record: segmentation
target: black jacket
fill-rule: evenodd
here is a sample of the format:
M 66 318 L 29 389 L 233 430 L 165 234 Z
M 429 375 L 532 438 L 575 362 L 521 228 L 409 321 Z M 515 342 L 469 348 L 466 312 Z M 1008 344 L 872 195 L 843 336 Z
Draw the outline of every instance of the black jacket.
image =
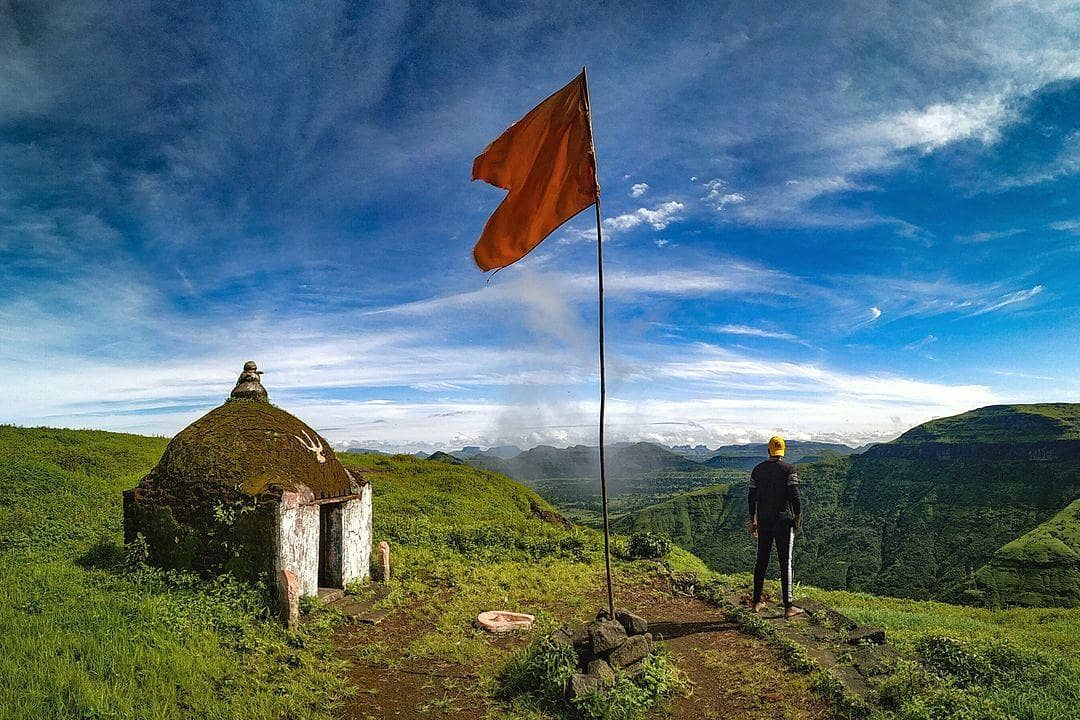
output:
M 802 512 L 799 494 L 799 483 L 796 466 L 778 459 L 770 459 L 759 464 L 752 470 L 749 493 L 749 513 L 752 520 L 756 515 L 758 524 L 764 527 L 773 527 L 783 524 L 791 524 L 799 528 Z

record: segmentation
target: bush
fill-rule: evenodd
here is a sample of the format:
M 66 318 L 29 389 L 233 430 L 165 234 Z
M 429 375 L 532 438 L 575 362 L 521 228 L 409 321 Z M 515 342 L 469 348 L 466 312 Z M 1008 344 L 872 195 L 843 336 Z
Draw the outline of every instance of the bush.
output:
M 577 671 L 577 655 L 572 647 L 545 638 L 529 645 L 508 664 L 501 675 L 502 697 L 532 709 L 546 711 L 566 720 L 633 720 L 643 715 L 659 701 L 687 689 L 688 683 L 660 647 L 643 662 L 644 672 L 634 681 L 619 670 L 613 685 L 599 692 L 568 701 L 567 690 L 571 676 Z
M 504 696 L 509 699 L 523 699 L 532 704 L 544 706 L 558 705 L 565 696 L 568 683 L 576 669 L 577 657 L 573 648 L 567 645 L 553 642 L 547 637 L 532 643 L 512 659 L 503 672 L 501 680 Z
M 631 535 L 627 544 L 627 554 L 632 559 L 660 559 L 671 553 L 672 543 L 667 537 L 649 532 L 642 532 Z
M 679 672 L 666 653 L 661 648 L 643 661 L 644 673 L 635 681 L 618 671 L 615 684 L 601 692 L 576 699 L 573 704 L 574 716 L 583 720 L 633 720 L 644 715 L 647 711 L 659 702 L 678 693 L 686 692 L 689 686 L 687 678 Z

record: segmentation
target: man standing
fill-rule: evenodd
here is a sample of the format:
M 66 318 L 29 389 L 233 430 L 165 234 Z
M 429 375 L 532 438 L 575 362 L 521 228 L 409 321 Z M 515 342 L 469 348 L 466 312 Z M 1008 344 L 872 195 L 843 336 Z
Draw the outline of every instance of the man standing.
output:
M 804 614 L 804 610 L 794 605 L 793 598 L 792 556 L 795 531 L 800 525 L 802 512 L 798 489 L 797 467 L 782 460 L 786 452 L 786 445 L 783 438 L 774 435 L 768 442 L 769 460 L 760 463 L 752 470 L 749 492 L 750 533 L 757 538 L 757 556 L 754 577 L 753 612 L 760 612 L 765 606 L 761 596 L 774 540 L 776 544 L 781 573 L 781 583 L 786 619 Z

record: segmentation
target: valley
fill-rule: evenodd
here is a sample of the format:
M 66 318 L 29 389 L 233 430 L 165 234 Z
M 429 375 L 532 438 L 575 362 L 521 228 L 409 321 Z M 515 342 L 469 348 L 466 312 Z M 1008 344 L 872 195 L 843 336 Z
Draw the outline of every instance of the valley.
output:
M 932 599 L 980 605 L 1076 605 L 1080 591 L 1076 506 L 1070 506 L 1080 495 L 1080 405 L 1043 404 L 989 407 L 917 426 L 890 443 L 878 444 L 857 454 L 846 446 L 791 443 L 790 459 L 798 463 L 806 516 L 797 542 L 796 577 L 815 586 L 918 599 Z M 621 533 L 652 532 L 665 535 L 719 572 L 739 572 L 752 566 L 755 546 L 747 533 L 746 500 L 749 469 L 764 456 L 764 446 L 726 447 L 692 460 L 660 446 L 641 444 L 610 449 L 609 488 L 614 529 Z M 595 524 L 598 510 L 596 473 L 584 475 L 597 450 L 580 446 L 566 450 L 540 447 L 499 463 L 498 470 L 533 487 L 554 505 L 580 521 Z M 482 465 L 487 462 L 481 454 L 465 461 Z

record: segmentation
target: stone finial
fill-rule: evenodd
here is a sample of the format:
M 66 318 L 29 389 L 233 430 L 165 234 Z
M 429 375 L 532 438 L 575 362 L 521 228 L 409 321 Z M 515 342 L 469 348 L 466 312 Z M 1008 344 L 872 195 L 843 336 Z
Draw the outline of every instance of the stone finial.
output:
M 258 370 L 255 361 L 247 361 L 231 394 L 231 398 L 238 398 L 253 399 L 268 402 L 268 394 L 261 382 L 262 371 Z

